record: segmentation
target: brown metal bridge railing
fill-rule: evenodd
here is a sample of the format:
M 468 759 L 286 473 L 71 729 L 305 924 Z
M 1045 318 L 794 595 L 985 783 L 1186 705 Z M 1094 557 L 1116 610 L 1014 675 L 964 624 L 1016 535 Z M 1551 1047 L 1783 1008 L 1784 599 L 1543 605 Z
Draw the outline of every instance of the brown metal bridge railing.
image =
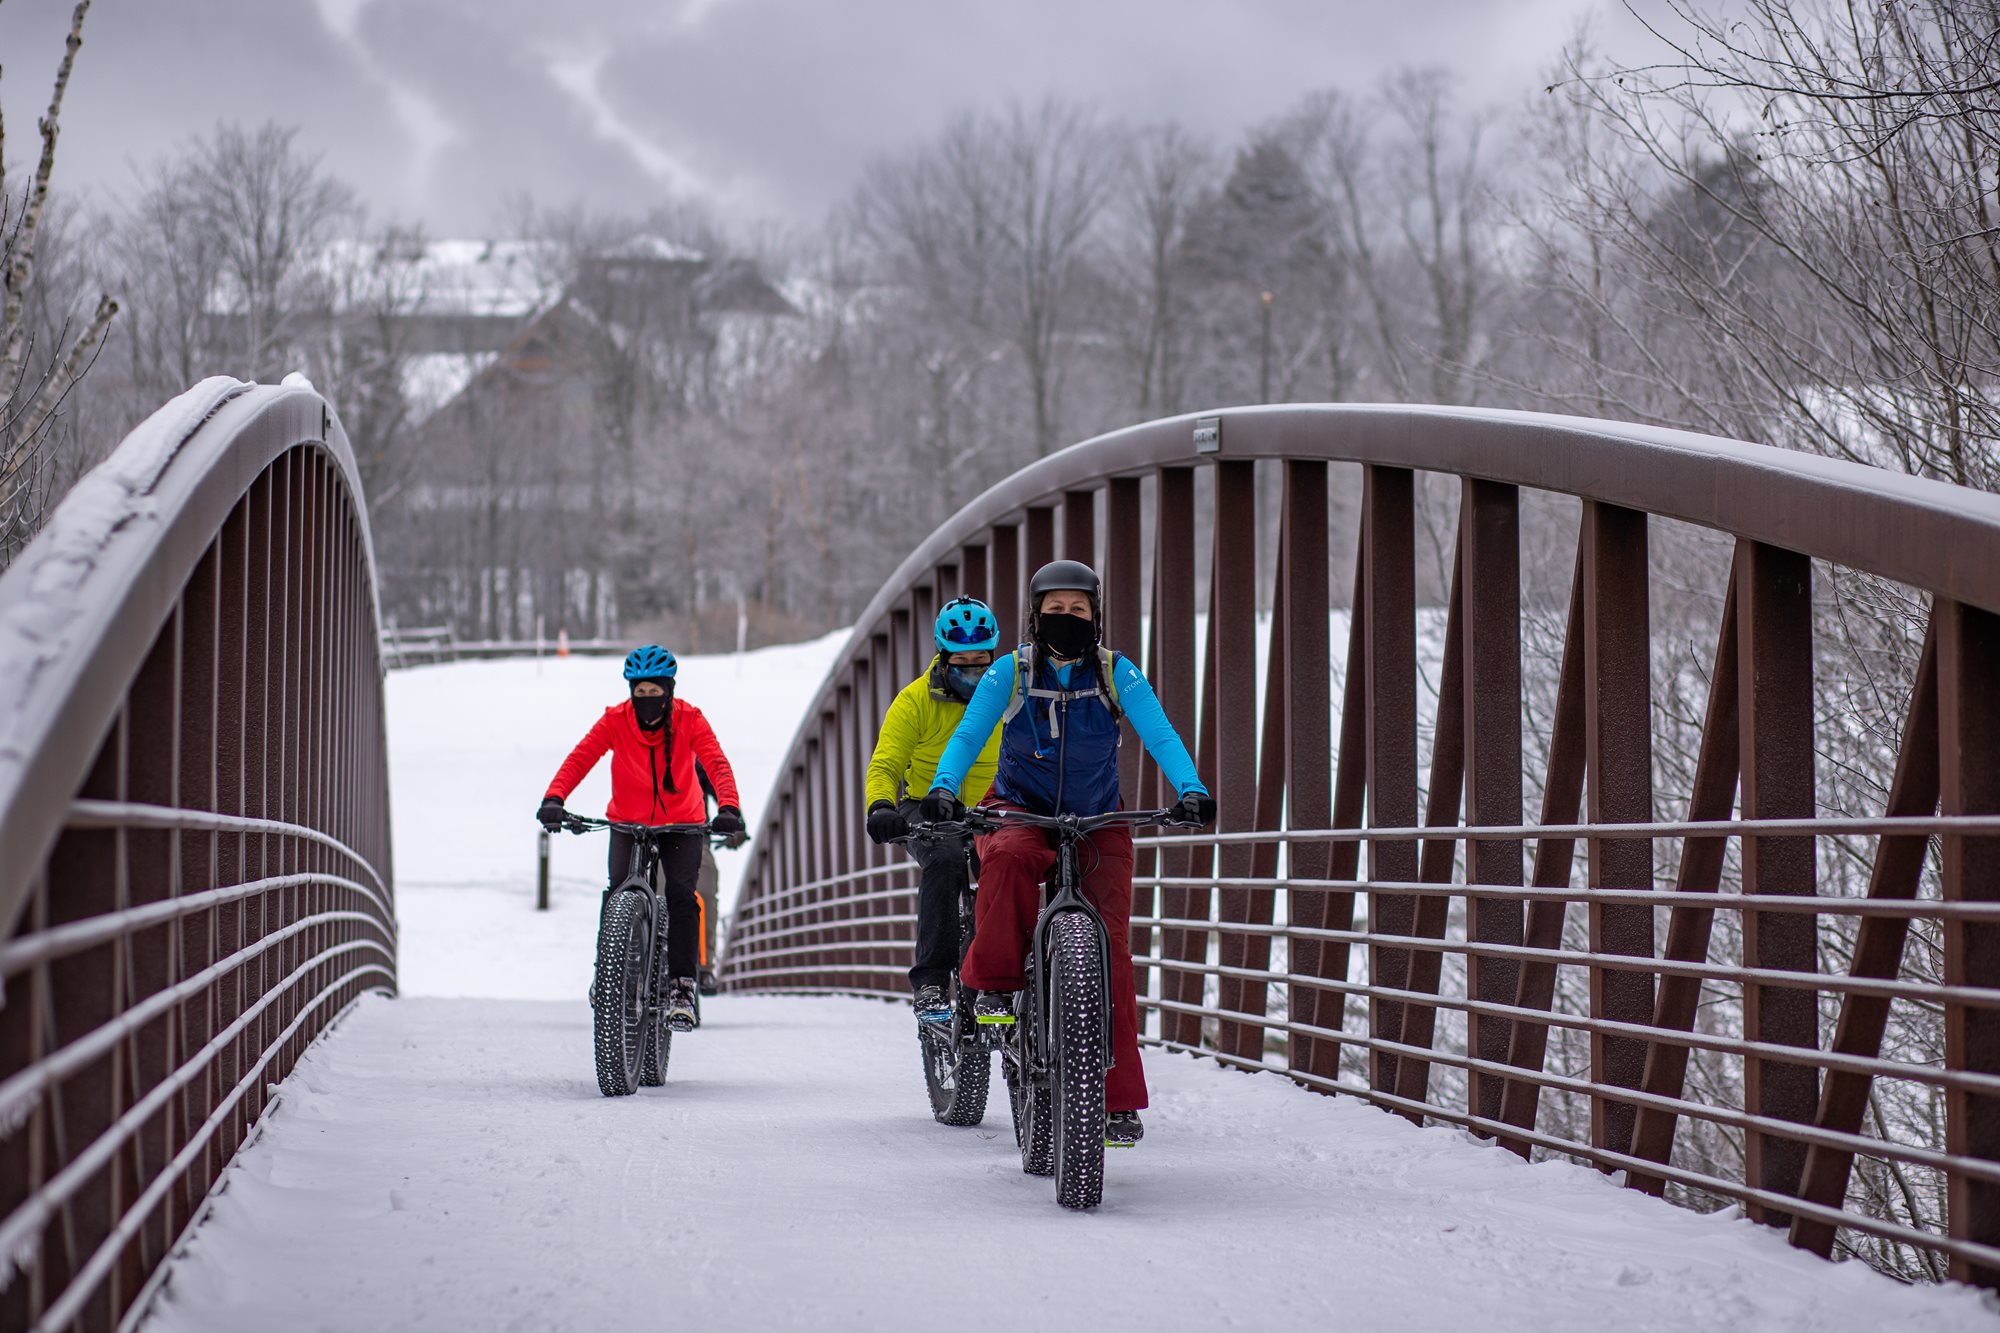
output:
M 353 458 L 339 424 L 310 386 L 263 387 L 212 378 L 165 406 L 82 481 L 0 582 L 0 1110 L 0 1328 L 113 1328 L 140 1315 L 151 1283 L 301 1052 L 361 994 L 394 988 L 395 949 L 380 657 L 372 550 Z
M 1132 936 L 1151 1041 L 1488 1135 L 1514 1152 L 1564 1154 L 1699 1207 L 1734 1201 L 1819 1254 L 1897 1246 L 1959 1279 L 2000 1286 L 2000 497 L 1789 451 L 1639 426 L 1497 411 L 1347 405 L 1256 408 L 1150 423 L 1083 443 L 1032 466 L 970 503 L 908 558 L 870 605 L 804 719 L 775 785 L 727 940 L 724 980 L 734 990 L 904 996 L 915 907 L 911 866 L 865 841 L 860 796 L 864 762 L 889 699 L 926 663 L 933 610 L 960 592 L 987 597 L 1010 632 L 1022 609 L 1024 572 L 1061 553 L 1096 562 L 1107 582 L 1107 642 L 1140 658 L 1222 805 L 1216 834 L 1142 841 Z M 1713 639 L 1701 653 L 1707 703 L 1684 789 L 1656 791 L 1660 672 L 1650 531 L 1687 524 L 1735 539 Z M 1901 585 L 1928 626 L 1915 679 L 1842 716 L 1815 716 L 1815 586 L 1848 570 Z M 1541 678 L 1524 679 L 1524 532 L 1548 542 L 1550 497 L 1574 497 L 1575 553 L 1567 600 L 1536 609 L 1560 635 Z M 1888 736 L 1895 773 L 1871 818 L 1822 808 L 1815 759 L 1828 727 Z M 1439 473 L 1458 497 L 1436 609 L 1420 609 L 1419 529 Z M 1359 535 L 1344 627 L 1336 603 L 1333 504 L 1353 496 Z M 1132 745 L 1121 756 L 1128 802 L 1152 804 L 1159 777 Z M 1820 866 L 1838 845 L 1869 862 L 1851 890 L 1829 891 Z M 1939 1134 L 1882 1117 L 1889 1092 L 1932 1111 Z M 1278 510 L 1276 545 L 1259 542 L 1259 486 Z M 1268 570 L 1270 622 L 1259 678 L 1259 577 Z M 1340 464 L 1359 465 L 1352 492 L 1334 486 Z M 1198 534 L 1208 537 L 1206 585 L 1197 576 Z M 1876 1198 L 1875 1169 L 1901 1198 Z

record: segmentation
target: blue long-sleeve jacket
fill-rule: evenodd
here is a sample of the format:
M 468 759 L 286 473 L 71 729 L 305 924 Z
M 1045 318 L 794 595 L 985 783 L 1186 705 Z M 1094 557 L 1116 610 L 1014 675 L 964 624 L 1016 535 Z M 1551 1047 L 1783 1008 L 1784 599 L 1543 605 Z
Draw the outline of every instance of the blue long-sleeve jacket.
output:
M 1112 656 L 1118 705 L 1176 793 L 1207 792 L 1182 740 L 1174 730 L 1148 680 L 1127 657 Z M 1018 655 L 1011 653 L 996 660 L 984 674 L 940 760 L 933 784 L 957 795 L 966 770 L 983 749 L 1017 691 Z M 1038 758 L 1047 758 L 1058 751 L 1057 738 L 1048 735 L 1046 709 L 1029 702 L 1009 725 L 1024 729 Z M 1019 748 L 1003 744 L 995 793 L 1005 797 L 1027 785 Z M 1108 773 L 1073 775 L 1080 790 L 1102 789 L 1105 781 L 1116 800 L 1115 748 L 1107 753 L 1093 753 L 1090 762 L 1107 767 Z M 1058 688 L 1068 688 L 1075 671 L 1094 669 L 1081 663 L 1051 667 Z

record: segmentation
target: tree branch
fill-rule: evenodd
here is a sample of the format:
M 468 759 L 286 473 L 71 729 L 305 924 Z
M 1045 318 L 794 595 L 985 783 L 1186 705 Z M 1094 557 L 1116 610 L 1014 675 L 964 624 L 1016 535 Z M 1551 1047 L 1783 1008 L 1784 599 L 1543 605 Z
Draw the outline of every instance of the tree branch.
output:
M 82 42 L 81 31 L 91 0 L 79 0 L 73 14 L 63 57 L 59 65 L 48 109 L 40 124 L 42 152 L 15 237 L 11 266 L 5 281 L 5 306 L 0 311 L 0 374 L 9 379 L 19 367 L 25 350 L 25 330 L 22 310 L 28 288 L 32 280 L 37 237 L 46 206 L 50 178 L 53 170 L 61 109 L 76 56 Z

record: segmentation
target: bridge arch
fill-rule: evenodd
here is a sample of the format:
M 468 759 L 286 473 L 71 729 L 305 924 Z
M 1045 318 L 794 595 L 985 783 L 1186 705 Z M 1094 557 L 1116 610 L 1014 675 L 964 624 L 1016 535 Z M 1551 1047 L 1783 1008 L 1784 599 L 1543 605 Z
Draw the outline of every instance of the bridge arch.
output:
M 394 988 L 395 950 L 382 682 L 373 556 L 358 472 L 344 432 L 322 397 L 297 377 L 278 387 L 210 378 L 161 409 L 80 482 L 0 581 L 0 674 L 8 683 L 0 736 L 0 1276 L 0 1326 L 111 1327 L 132 1309 L 301 1051 L 361 993 Z
M 736 990 L 901 996 L 915 913 L 912 869 L 861 835 L 861 770 L 889 699 L 929 658 L 925 626 L 946 597 L 982 594 L 1013 630 L 1027 570 L 1059 554 L 1098 561 L 1109 590 L 1107 641 L 1142 654 L 1163 701 L 1222 801 L 1217 834 L 1143 841 L 1133 935 L 1150 1040 L 1491 1137 L 1517 1152 L 1565 1155 L 1705 1206 L 1732 1200 L 1817 1253 L 1897 1246 L 1991 1286 L 2000 1276 L 2000 497 L 1793 451 L 1657 428 L 1528 413 L 1406 406 L 1330 405 L 1250 408 L 1153 422 L 1089 440 L 1032 465 L 967 504 L 904 562 L 870 603 L 806 714 L 772 791 L 724 952 L 724 982 Z M 1898 584 L 1923 602 L 1929 629 L 1911 688 L 1853 721 L 1894 739 L 1894 779 L 1876 813 L 1833 817 L 1817 796 L 1813 700 L 1815 571 L 1851 571 Z M 1652 533 L 1667 519 L 1732 540 L 1714 637 L 1701 651 L 1705 708 L 1685 789 L 1656 791 Z M 1548 733 L 1532 755 L 1524 740 L 1523 495 L 1574 500 L 1575 558 L 1544 690 Z M 1421 662 L 1416 528 L 1424 473 L 1457 483 L 1439 653 Z M 1359 468 L 1359 531 L 1344 645 L 1335 642 L 1329 480 L 1337 464 Z M 1944 1103 L 1937 1139 L 1876 1133 L 1865 1115 L 1879 1081 Z M 1915 1174 L 1936 1208 L 1891 1216 L 1855 1197 L 1856 1159 Z M 1934 1010 L 1941 1060 L 1884 1048 L 1894 1006 Z M 1693 1126 L 1734 1137 L 1745 1162 L 1734 1174 L 1677 1157 Z M 1864 886 L 1822 893 L 1816 866 L 1836 838 L 1867 859 Z M 1689 1084 L 1690 1060 L 1729 1064 L 1744 1090 L 1735 1102 Z M 1276 546 L 1258 557 L 1259 477 L 1277 471 Z M 1127 795 L 1150 804 L 1158 778 L 1132 746 L 1122 756 Z M 1744 1016 L 1741 1032 L 1703 1030 L 1699 1011 L 1718 997 Z M 1256 593 L 1266 572 L 1276 592 L 1261 675 Z M 1438 671 L 1434 724 L 1420 729 L 1419 668 Z M 1205 636 L 1196 543 L 1207 532 Z M 1579 1052 L 1579 1068 L 1550 1067 L 1556 1043 Z

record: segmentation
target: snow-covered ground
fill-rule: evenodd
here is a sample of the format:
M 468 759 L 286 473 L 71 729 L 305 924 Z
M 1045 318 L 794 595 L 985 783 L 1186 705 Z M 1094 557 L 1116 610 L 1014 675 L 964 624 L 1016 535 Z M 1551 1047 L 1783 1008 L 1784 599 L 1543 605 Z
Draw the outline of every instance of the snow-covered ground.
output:
M 1579 1166 L 1524 1163 L 1461 1136 L 1181 1056 L 1147 1055 L 1154 1102 L 1144 1143 L 1111 1159 L 1104 1207 L 1086 1216 L 1058 1209 L 1050 1181 L 1021 1174 L 999 1082 L 984 1126 L 955 1131 L 929 1120 L 908 1011 L 864 1000 L 719 997 L 699 1032 L 675 1040 L 667 1088 L 603 1100 L 590 1073 L 587 1010 L 580 996 L 563 1002 L 371 999 L 307 1055 L 174 1275 L 148 1333 L 286 1330 L 925 1329 L 1193 1329 L 1770 1330 L 1990 1330 L 1994 1320 L 1970 1291 L 1902 1288 L 1856 1264 L 1826 1265 L 1745 1221 L 1697 1215 L 1616 1188 Z
M 390 676 L 389 698 L 403 998 L 368 1000 L 307 1054 L 173 1273 L 147 1330 L 609 1329 L 1019 1329 L 1036 1323 L 1162 1332 L 1186 1329 L 1992 1329 L 1995 1315 L 1970 1291 L 1902 1288 L 1856 1264 L 1825 1265 L 1742 1220 L 1684 1212 L 1564 1163 L 1530 1165 L 1462 1136 L 1184 1057 L 1147 1053 L 1153 1100 L 1143 1144 L 1111 1158 L 1105 1206 L 1088 1216 L 1057 1209 L 1050 1182 L 1021 1174 L 1000 1085 L 982 1128 L 949 1130 L 930 1121 L 908 1011 L 864 1000 L 721 997 L 708 1002 L 704 1029 L 675 1041 L 668 1087 L 613 1101 L 598 1096 L 592 1070 L 585 992 L 604 853 L 600 837 L 558 840 L 553 911 L 533 910 L 534 806 L 561 756 L 620 689 L 615 661 L 576 659 L 430 667 Z M 707 712 L 737 768 L 752 825 L 784 747 L 842 639 L 683 663 L 682 692 Z M 571 804 L 597 812 L 606 795 L 600 771 Z

